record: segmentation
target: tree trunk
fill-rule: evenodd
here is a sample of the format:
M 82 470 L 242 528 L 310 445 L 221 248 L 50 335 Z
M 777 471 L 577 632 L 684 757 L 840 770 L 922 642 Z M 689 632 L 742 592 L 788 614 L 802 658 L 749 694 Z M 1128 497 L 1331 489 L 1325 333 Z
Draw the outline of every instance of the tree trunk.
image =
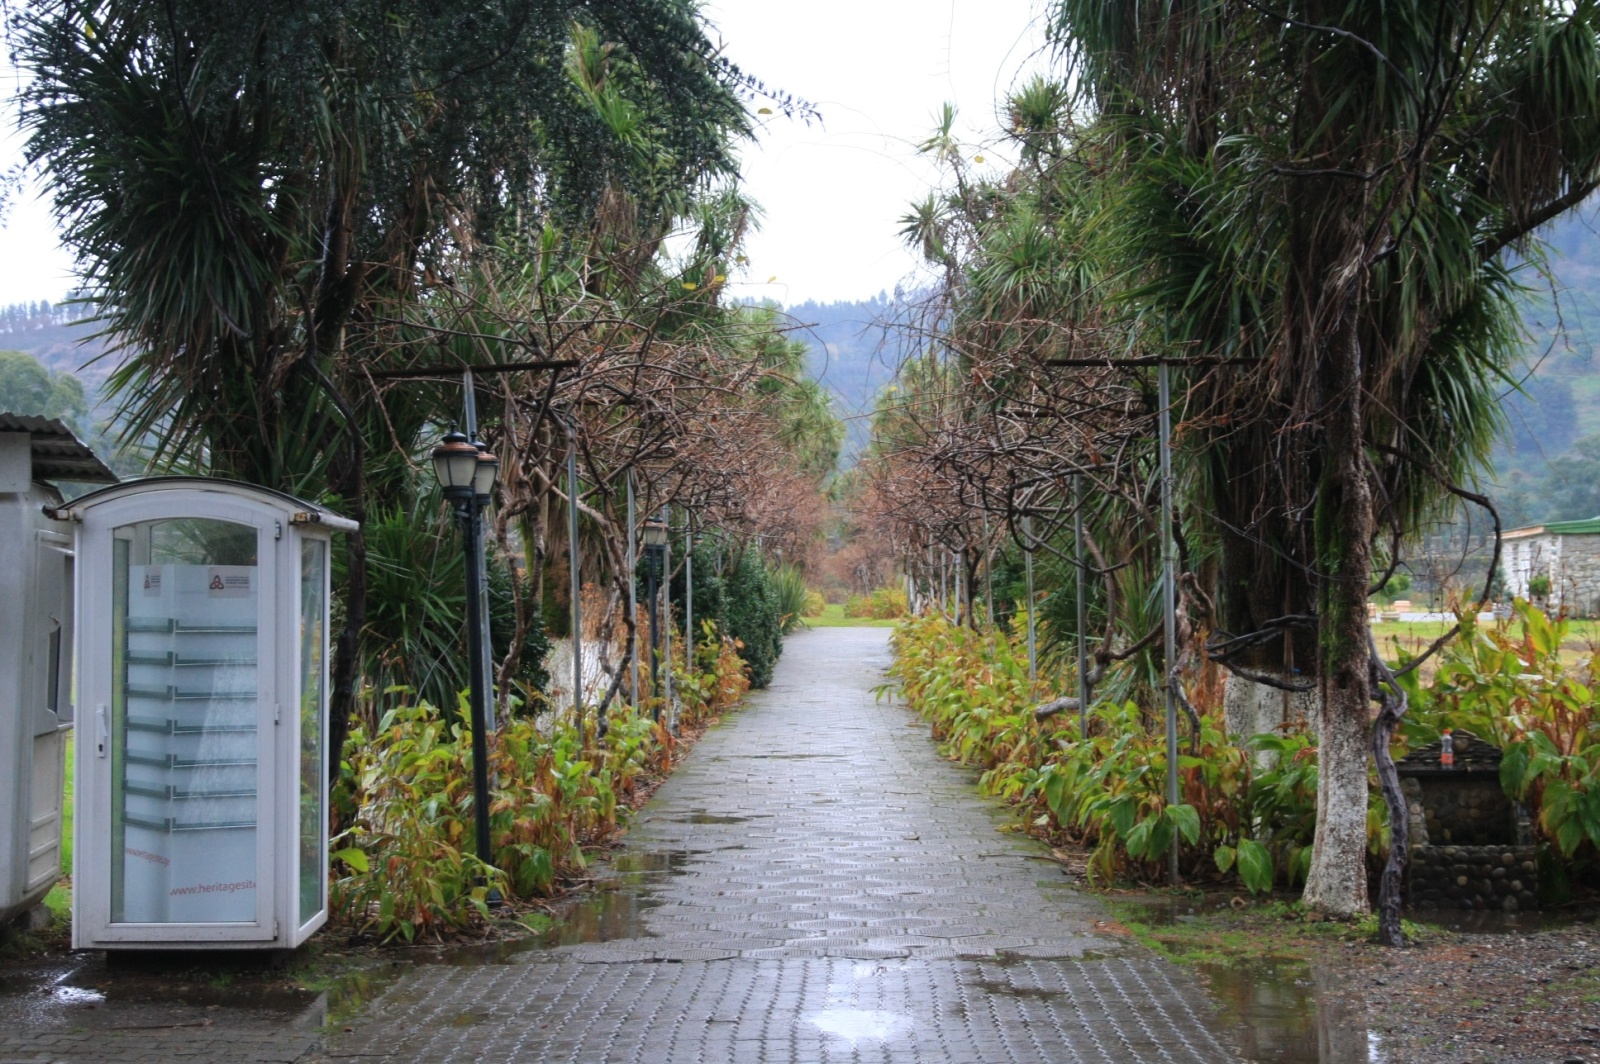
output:
M 1361 351 L 1356 332 L 1355 295 L 1330 293 L 1336 317 L 1321 360 L 1320 397 L 1326 415 L 1327 467 L 1315 509 L 1319 568 L 1324 575 L 1320 614 L 1322 658 L 1317 822 L 1313 858 L 1303 898 L 1309 908 L 1344 918 L 1368 912 L 1367 876 L 1365 868 L 1369 709 L 1369 646 L 1366 598 L 1371 569 L 1372 501 L 1362 437 Z
M 1284 734 L 1285 726 L 1291 731 L 1307 730 L 1315 740 L 1320 722 L 1319 696 L 1317 691 L 1287 691 L 1231 673 L 1224 680 L 1223 706 L 1228 733 L 1244 740 L 1254 735 L 1268 733 Z M 1307 677 L 1277 668 L 1261 668 L 1256 671 L 1284 683 L 1304 682 Z M 1254 756 L 1258 768 L 1270 768 L 1276 760 L 1269 752 L 1261 751 Z

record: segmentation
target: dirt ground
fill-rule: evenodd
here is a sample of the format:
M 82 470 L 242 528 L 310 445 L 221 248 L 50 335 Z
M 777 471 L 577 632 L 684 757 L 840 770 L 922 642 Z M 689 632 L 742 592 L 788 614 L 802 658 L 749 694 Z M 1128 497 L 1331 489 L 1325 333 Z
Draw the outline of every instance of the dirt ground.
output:
M 1367 946 L 1356 949 L 1358 969 L 1351 990 L 1360 997 L 1369 1026 L 1379 1032 L 1391 1060 L 1433 1064 L 1464 1062 L 1600 1062 L 1600 924 L 1590 922 L 1527 934 L 1448 933 L 1414 948 L 1396 951 Z
M 1375 944 L 1371 927 L 1305 919 L 1289 902 L 1254 904 L 1221 897 L 1177 899 L 1152 895 L 1112 900 L 1125 928 L 1139 939 L 1201 972 L 1255 1059 L 1346 1064 L 1380 1061 L 1392 1064 L 1600 1064 L 1600 911 L 1464 920 L 1454 927 L 1417 926 L 1410 946 L 1395 951 Z

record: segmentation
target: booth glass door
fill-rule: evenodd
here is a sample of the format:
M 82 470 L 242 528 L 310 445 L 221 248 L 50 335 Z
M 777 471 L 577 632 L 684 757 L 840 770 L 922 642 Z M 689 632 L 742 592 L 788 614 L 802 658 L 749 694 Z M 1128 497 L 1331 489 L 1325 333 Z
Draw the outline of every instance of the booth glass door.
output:
M 265 595 L 260 555 L 265 537 L 258 525 L 211 518 L 177 518 L 128 523 L 112 531 L 111 819 L 110 920 L 112 924 L 260 924 L 272 870 L 258 867 L 267 825 L 262 823 L 262 759 L 273 737 L 263 730 L 264 685 L 271 685 L 270 670 L 261 667 Z

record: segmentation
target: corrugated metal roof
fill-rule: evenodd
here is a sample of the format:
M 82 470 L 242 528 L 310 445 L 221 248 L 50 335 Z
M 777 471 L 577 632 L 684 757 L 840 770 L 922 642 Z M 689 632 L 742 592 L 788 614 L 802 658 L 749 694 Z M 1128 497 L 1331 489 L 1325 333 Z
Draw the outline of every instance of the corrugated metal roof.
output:
M 1549 523 L 1544 527 L 1548 533 L 1569 535 L 1576 534 L 1593 534 L 1600 533 L 1600 517 L 1588 519 Z
M 34 479 L 42 481 L 68 481 L 88 483 L 117 483 L 120 479 L 60 420 L 0 411 L 0 432 L 28 432 L 31 438 L 32 474 Z

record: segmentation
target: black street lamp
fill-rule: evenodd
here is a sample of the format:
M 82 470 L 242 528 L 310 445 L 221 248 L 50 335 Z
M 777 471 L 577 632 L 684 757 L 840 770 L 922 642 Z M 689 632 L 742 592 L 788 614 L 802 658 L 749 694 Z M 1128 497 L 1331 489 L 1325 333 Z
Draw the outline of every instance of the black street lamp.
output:
M 485 568 L 482 514 L 489 507 L 498 473 L 498 460 L 462 433 L 451 430 L 431 452 L 433 470 L 463 530 L 466 571 L 466 602 L 469 667 L 469 707 L 473 749 L 473 779 L 476 853 L 483 864 L 492 864 L 489 811 L 490 802 L 487 765 L 487 746 L 489 683 Z
M 651 661 L 651 681 L 652 695 L 659 695 L 660 629 L 658 603 L 658 589 L 663 559 L 668 539 L 668 527 L 665 521 L 652 517 L 643 521 L 642 540 L 647 562 L 647 595 L 649 606 Z M 652 711 L 653 718 L 659 721 L 661 708 L 657 704 Z

